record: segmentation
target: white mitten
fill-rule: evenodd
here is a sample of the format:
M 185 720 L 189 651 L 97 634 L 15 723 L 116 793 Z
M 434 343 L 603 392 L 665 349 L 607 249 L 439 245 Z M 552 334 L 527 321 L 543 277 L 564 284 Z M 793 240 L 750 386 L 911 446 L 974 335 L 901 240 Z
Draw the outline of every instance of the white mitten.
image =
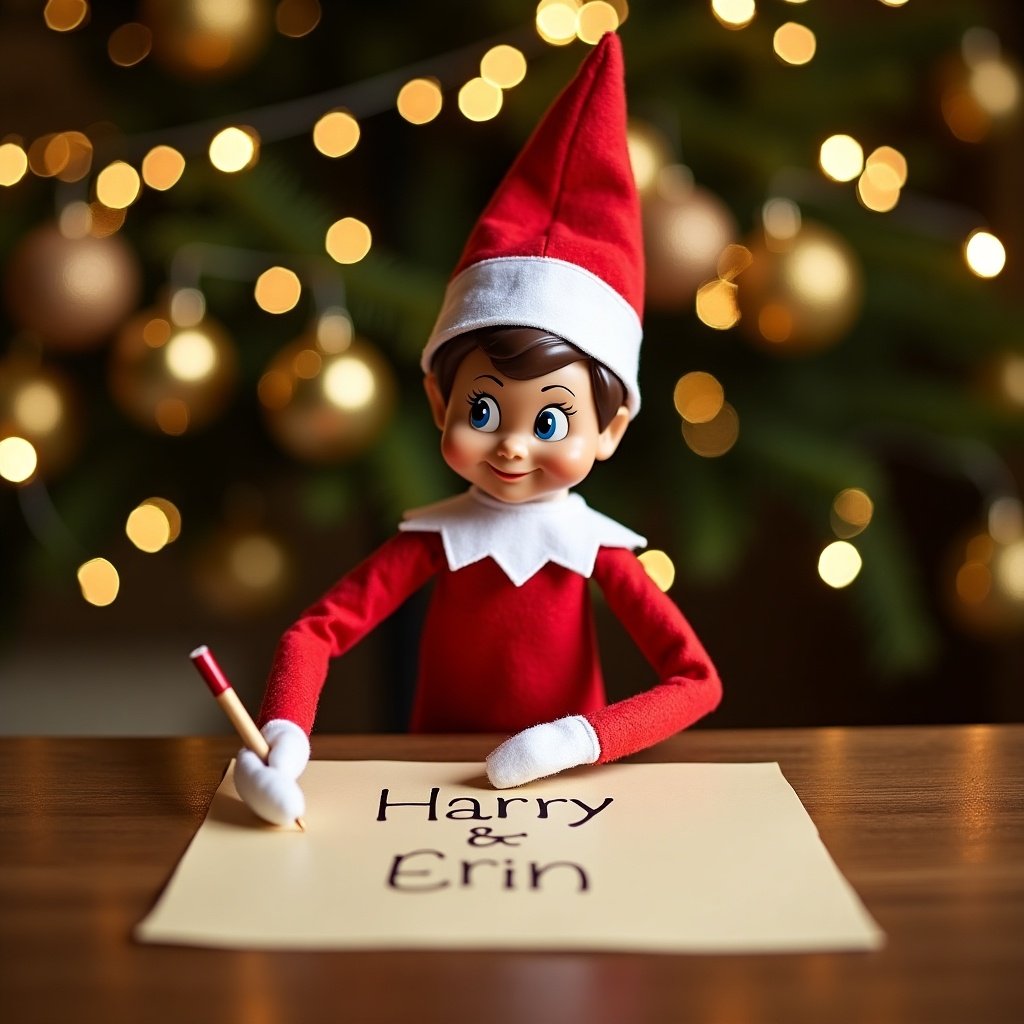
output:
M 305 802 L 303 794 L 296 781 L 308 764 L 310 753 L 309 739 L 299 726 L 288 720 L 276 719 L 266 723 L 261 731 L 270 748 L 267 765 L 252 751 L 244 749 L 237 754 L 234 778 L 236 789 L 247 806 L 263 819 L 274 824 L 287 825 L 305 813 Z
M 531 727 L 507 739 L 486 758 L 487 776 L 495 788 L 510 788 L 553 774 L 568 768 L 596 762 L 600 756 L 600 743 L 590 723 L 583 716 L 572 716 L 555 721 Z

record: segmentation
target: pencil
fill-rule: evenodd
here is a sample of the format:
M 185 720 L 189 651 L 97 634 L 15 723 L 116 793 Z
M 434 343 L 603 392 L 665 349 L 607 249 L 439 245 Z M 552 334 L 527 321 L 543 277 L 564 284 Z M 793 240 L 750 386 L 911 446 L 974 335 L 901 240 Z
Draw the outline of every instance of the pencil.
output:
M 236 730 L 246 748 L 254 752 L 263 762 L 267 764 L 270 751 L 268 744 L 227 679 L 207 645 L 202 645 L 190 653 L 190 658 Z M 296 825 L 305 832 L 305 822 L 301 817 L 296 819 Z

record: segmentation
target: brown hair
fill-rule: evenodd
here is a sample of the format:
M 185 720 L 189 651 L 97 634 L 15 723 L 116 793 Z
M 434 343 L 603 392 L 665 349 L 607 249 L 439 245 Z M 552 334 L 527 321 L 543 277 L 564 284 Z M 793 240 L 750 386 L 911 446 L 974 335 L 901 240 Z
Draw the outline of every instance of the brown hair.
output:
M 588 362 L 599 431 L 606 428 L 626 399 L 626 390 L 620 379 L 597 360 L 587 355 L 574 345 L 559 337 L 538 329 L 522 327 L 488 327 L 462 334 L 443 344 L 433 357 L 431 367 L 445 402 L 449 401 L 458 367 L 466 356 L 476 348 L 480 348 L 500 372 L 515 380 L 528 380 L 543 376 L 577 361 Z

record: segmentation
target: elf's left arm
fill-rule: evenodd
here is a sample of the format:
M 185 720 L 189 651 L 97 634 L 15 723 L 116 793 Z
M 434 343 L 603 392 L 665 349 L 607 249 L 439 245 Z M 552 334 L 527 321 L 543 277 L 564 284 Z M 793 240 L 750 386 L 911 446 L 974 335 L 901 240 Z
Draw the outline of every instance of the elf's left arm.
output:
M 720 680 L 703 646 L 676 605 L 654 584 L 635 555 L 623 548 L 601 548 L 593 574 L 611 608 L 657 673 L 659 681 L 653 688 L 584 716 L 573 716 L 525 729 L 500 745 L 487 759 L 488 778 L 498 789 L 515 786 L 582 764 L 609 762 L 647 748 L 694 723 L 718 705 L 722 691 Z

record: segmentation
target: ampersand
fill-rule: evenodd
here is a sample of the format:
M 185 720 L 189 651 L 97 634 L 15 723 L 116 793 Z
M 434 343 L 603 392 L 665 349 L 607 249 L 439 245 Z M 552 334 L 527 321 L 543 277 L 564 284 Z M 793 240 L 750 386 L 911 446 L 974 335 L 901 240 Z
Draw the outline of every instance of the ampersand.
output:
M 470 829 L 470 837 L 467 841 L 470 846 L 486 847 L 498 845 L 506 845 L 515 847 L 521 844 L 510 840 L 526 838 L 527 834 L 523 833 L 504 835 L 493 834 L 490 827 L 479 826 Z

